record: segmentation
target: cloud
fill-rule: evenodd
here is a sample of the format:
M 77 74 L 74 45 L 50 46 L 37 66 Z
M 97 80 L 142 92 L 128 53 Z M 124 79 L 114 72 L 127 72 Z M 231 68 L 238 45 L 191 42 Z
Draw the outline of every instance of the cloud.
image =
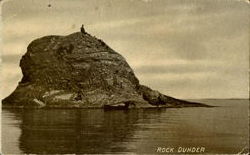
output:
M 1 97 L 5 97 L 9 95 L 12 91 L 13 92 L 16 87 L 18 83 L 21 79 L 21 69 L 16 67 L 16 64 L 7 64 L 3 62 L 3 64 L 1 66 L 1 76 L 0 81 L 1 79 L 1 84 L 0 89 L 2 90 L 1 95 Z
M 177 12 L 169 17 L 165 14 L 140 18 L 139 20 L 135 19 L 128 19 L 122 23 L 129 23 L 127 24 L 110 27 L 103 26 L 100 34 L 105 38 L 112 43 L 122 42 L 125 43 L 130 40 L 128 47 L 131 49 L 125 49 L 121 46 L 122 50 L 119 50 L 120 47 L 116 48 L 120 51 L 133 51 L 134 54 L 138 51 L 145 53 L 148 51 L 161 51 L 161 54 L 166 55 L 166 54 L 170 57 L 177 57 L 181 59 L 194 60 L 224 57 L 219 55 L 227 52 L 218 52 L 218 43 L 222 46 L 226 47 L 229 46 L 235 42 L 235 38 L 239 39 L 243 38 L 247 40 L 248 34 L 245 32 L 248 30 L 249 22 L 248 16 L 246 10 L 238 10 L 240 9 L 230 10 L 224 8 L 225 12 L 219 12 L 217 15 L 211 12 L 206 14 L 186 14 L 182 12 Z M 238 42 L 238 45 L 243 45 L 246 41 Z M 109 25 L 113 25 L 113 23 L 109 21 Z M 248 50 L 245 47 L 242 52 Z M 214 40 L 219 41 L 215 44 Z M 214 48 L 213 50 L 207 50 Z
M 142 84 L 151 86 L 151 88 L 172 96 L 185 99 L 186 98 L 226 98 L 230 97 L 235 98 L 239 97 L 239 92 L 241 95 L 241 97 L 247 98 L 248 96 L 247 91 L 248 93 L 248 88 L 243 86 L 248 82 L 248 75 L 246 72 L 242 73 L 236 72 L 237 76 L 234 76 L 230 74 L 202 72 L 198 73 L 184 74 L 164 74 L 164 73 L 151 76 L 146 76 L 139 82 Z M 234 81 L 240 77 L 242 80 L 235 83 Z
M 145 65 L 138 67 L 140 68 L 135 68 L 136 72 L 142 74 L 153 74 L 152 76 L 156 74 L 163 74 L 165 73 L 182 75 L 183 74 L 188 74 L 203 73 L 211 73 L 216 72 L 220 69 L 217 66 L 213 65 L 209 65 L 200 66 L 196 64 L 191 64 L 193 65 L 170 65 L 164 66 L 160 65 Z M 215 68 L 216 67 L 218 68 Z
M 2 63 L 7 64 L 15 64 L 13 65 L 19 64 L 20 59 L 21 59 L 20 55 L 16 54 L 17 55 L 2 55 Z

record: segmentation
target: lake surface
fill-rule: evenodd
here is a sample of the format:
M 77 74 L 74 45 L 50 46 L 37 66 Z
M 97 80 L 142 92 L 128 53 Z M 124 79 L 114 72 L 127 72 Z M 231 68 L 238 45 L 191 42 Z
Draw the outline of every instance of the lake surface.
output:
M 180 108 L 158 109 L 138 109 L 105 111 L 101 109 L 71 109 L 24 110 L 2 109 L 2 152 L 14 154 L 26 153 L 114 153 L 125 154 L 138 153 L 163 154 L 156 150 L 160 148 L 174 148 L 174 153 L 178 153 L 178 147 L 205 147 L 205 153 L 238 153 L 248 146 L 249 136 L 249 100 L 200 100 L 200 102 L 218 106 L 213 108 Z

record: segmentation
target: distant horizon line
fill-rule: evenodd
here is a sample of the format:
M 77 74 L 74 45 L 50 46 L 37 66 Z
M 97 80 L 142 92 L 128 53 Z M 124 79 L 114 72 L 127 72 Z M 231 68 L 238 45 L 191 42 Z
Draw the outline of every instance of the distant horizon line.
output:
M 184 98 L 182 99 L 189 100 L 201 100 L 199 99 L 206 100 L 250 100 L 249 96 L 248 98 Z

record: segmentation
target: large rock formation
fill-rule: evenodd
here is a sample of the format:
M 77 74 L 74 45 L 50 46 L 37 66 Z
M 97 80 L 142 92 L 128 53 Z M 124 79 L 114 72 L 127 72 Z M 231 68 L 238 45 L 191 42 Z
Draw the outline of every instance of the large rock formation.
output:
M 22 70 L 23 77 L 16 89 L 13 93 L 2 101 L 4 107 L 53 107 L 66 108 L 70 107 L 89 108 L 116 108 L 147 107 L 174 107 L 197 106 L 207 106 L 202 104 L 189 102 L 176 99 L 169 97 L 140 84 L 133 71 L 123 57 L 108 46 L 101 40 L 94 37 L 84 32 L 77 32 L 66 36 L 48 36 L 37 39 L 31 42 L 27 49 L 26 53 L 22 58 L 20 62 L 20 66 Z

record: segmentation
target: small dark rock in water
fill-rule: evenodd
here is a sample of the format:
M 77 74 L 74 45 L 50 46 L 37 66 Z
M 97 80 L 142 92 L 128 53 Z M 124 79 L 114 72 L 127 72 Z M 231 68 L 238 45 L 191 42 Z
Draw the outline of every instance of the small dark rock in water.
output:
M 46 36 L 35 40 L 30 43 L 25 54 L 20 61 L 20 66 L 22 70 L 23 76 L 16 89 L 13 93 L 2 101 L 4 107 L 21 107 L 25 108 L 36 107 L 61 108 L 91 108 L 122 109 L 148 107 L 173 107 L 208 106 L 200 103 L 193 103 L 169 97 L 140 84 L 133 71 L 123 57 L 112 49 L 101 40 L 94 37 L 85 32 L 84 27 L 81 31 L 65 36 Z

